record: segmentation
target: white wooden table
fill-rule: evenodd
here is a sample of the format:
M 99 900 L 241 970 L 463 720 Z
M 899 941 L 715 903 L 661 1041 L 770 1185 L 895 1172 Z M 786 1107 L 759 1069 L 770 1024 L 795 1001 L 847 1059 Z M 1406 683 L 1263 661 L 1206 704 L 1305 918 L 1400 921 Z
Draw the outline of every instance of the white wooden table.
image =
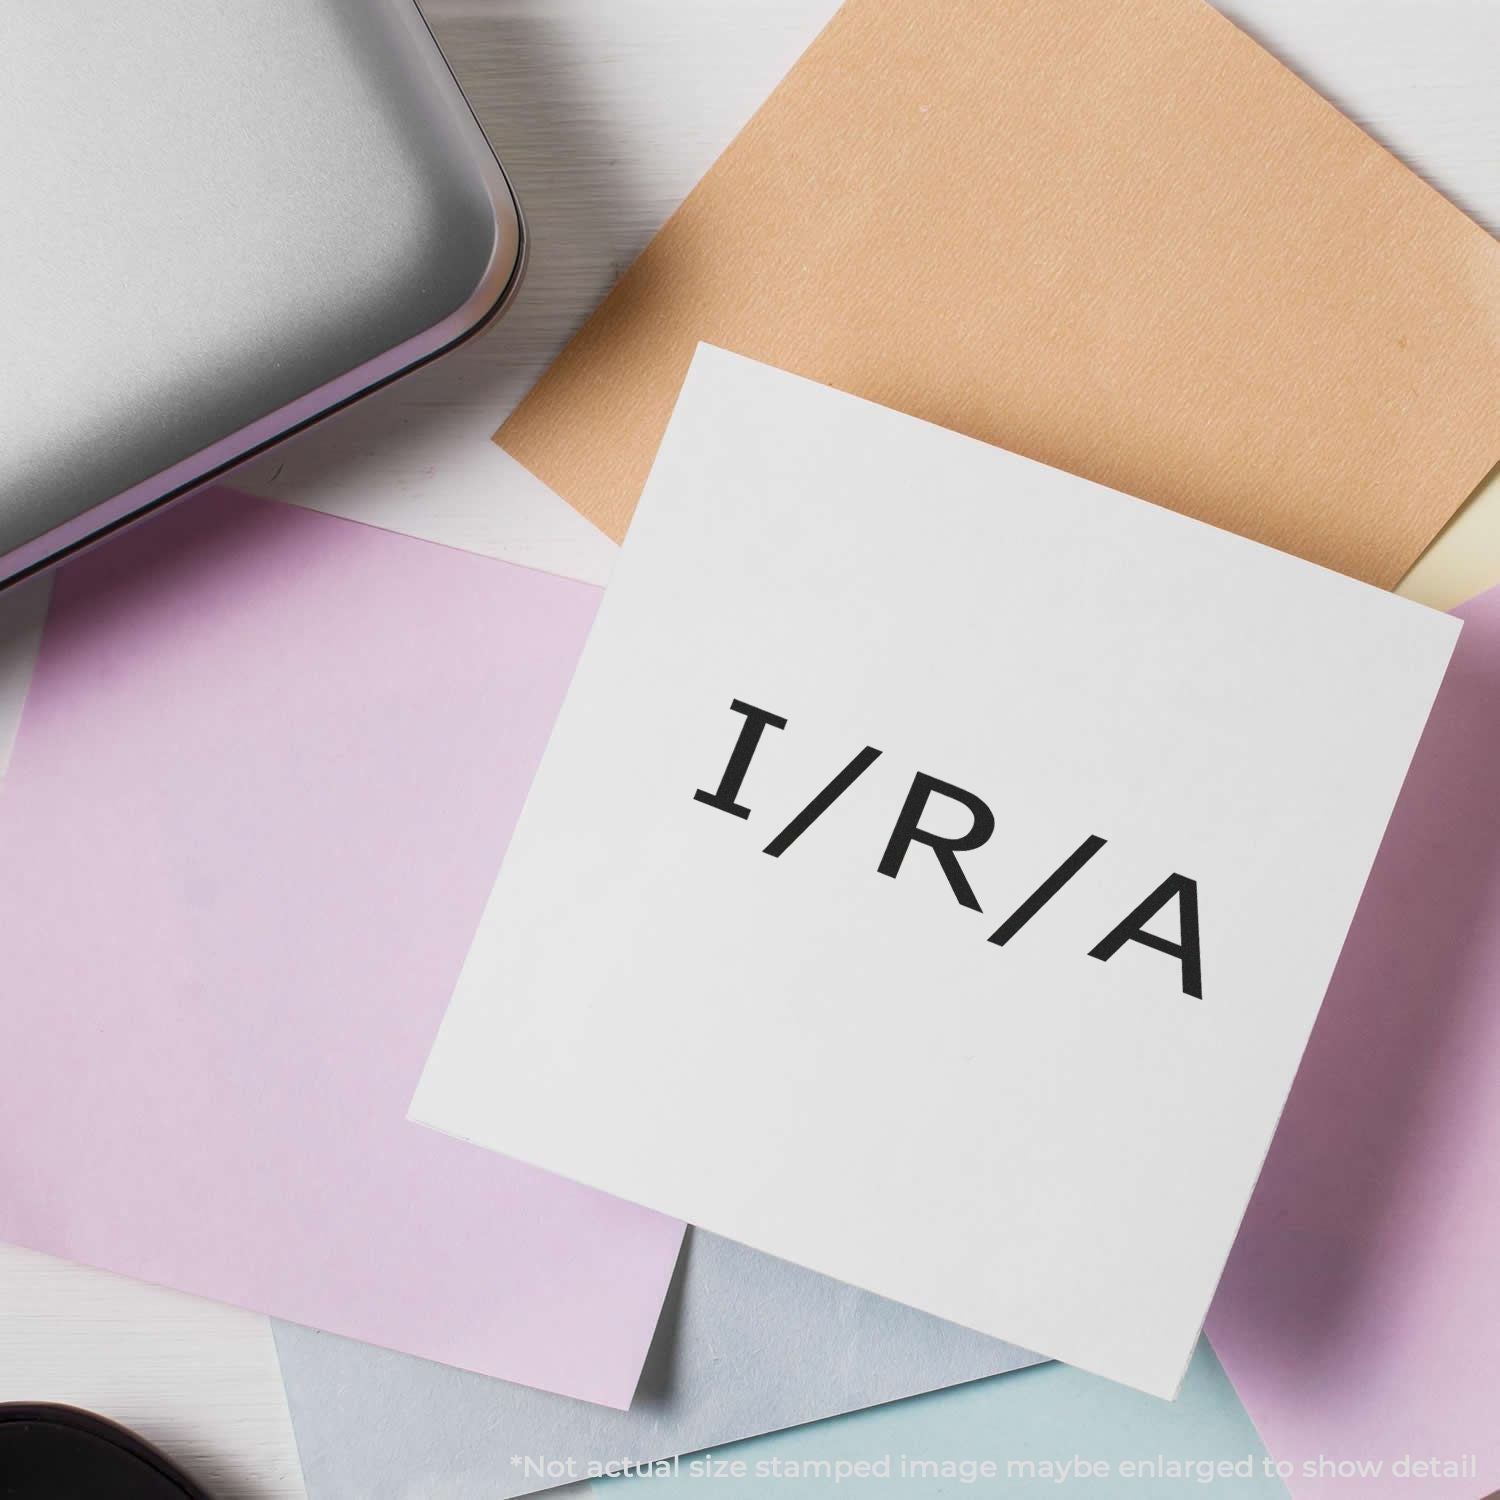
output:
M 471 345 L 243 470 L 241 487 L 558 572 L 603 582 L 614 548 L 488 441 L 488 435 L 832 12 L 836 0 L 425 0 L 429 16 L 522 196 L 534 238 L 532 272 L 512 314 Z M 290 1500 L 304 1492 L 266 1320 L 12 1248 L 0 1247 L 0 1399 L 75 1401 L 121 1419 L 165 1445 L 224 1500 Z M 1220 7 L 1488 228 L 1500 234 L 1500 0 L 1219 0 Z M 46 591 L 35 588 L 0 599 L 0 755 L 7 753 Z

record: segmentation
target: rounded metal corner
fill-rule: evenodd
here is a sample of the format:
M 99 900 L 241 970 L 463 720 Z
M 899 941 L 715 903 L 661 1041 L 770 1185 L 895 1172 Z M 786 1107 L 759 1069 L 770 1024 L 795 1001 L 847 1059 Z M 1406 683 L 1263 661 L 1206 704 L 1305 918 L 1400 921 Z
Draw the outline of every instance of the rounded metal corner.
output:
M 15 547 L 0 559 L 0 589 L 46 570 L 130 524 L 219 479 L 231 469 L 448 352 L 488 326 L 511 304 L 523 279 L 530 246 L 520 201 L 415 0 L 387 0 L 383 14 L 408 36 L 407 60 L 432 83 L 430 100 L 467 148 L 475 210 L 487 199 L 492 232 L 488 257 L 473 287 L 451 311 L 370 357 L 162 470 Z

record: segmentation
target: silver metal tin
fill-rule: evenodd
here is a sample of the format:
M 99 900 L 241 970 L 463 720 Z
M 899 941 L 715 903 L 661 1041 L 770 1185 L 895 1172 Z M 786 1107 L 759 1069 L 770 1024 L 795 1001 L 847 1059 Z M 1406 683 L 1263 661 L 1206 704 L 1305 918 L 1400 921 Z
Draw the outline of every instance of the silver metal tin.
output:
M 0 6 L 0 584 L 41 569 L 465 338 L 502 307 L 520 279 L 525 233 L 512 190 L 412 0 L 18 0 Z

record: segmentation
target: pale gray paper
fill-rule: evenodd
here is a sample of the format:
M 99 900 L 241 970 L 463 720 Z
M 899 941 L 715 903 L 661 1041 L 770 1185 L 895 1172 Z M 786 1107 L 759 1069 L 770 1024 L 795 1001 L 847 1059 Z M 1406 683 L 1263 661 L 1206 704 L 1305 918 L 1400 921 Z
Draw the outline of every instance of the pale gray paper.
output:
M 288 1323 L 273 1324 L 309 1500 L 504 1500 L 566 1481 L 528 1477 L 513 1456 L 574 1461 L 581 1476 L 590 1462 L 648 1461 L 691 1452 L 1039 1363 L 1030 1353 L 696 1229 L 689 1232 L 632 1408 L 622 1412 L 461 1371 Z

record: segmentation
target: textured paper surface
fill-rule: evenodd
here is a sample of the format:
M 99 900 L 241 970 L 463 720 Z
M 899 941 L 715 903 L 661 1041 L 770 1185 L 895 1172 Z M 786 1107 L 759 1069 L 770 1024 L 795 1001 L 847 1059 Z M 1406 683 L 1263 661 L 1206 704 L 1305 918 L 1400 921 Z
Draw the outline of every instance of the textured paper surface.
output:
M 708 1473 L 685 1461 L 677 1476 L 655 1481 L 653 1492 L 712 1500 L 759 1500 L 768 1490 L 792 1500 L 825 1500 L 831 1492 L 865 1498 L 896 1494 L 907 1500 L 986 1494 L 1024 1500 L 1083 1494 L 1127 1500 L 1176 1500 L 1206 1494 L 1231 1500 L 1287 1500 L 1285 1487 L 1263 1469 L 1266 1453 L 1208 1345 L 1199 1344 L 1177 1403 L 1167 1404 L 1055 1363 L 747 1442 L 711 1455 L 716 1461 L 744 1464 L 744 1471 L 720 1468 Z M 634 1478 L 600 1480 L 590 1487 L 593 1500 L 622 1500 Z M 836 1483 L 829 1477 L 831 1465 L 878 1464 L 885 1461 L 890 1471 L 859 1477 L 848 1469 Z M 1163 1460 L 1178 1460 L 1184 1468 L 1174 1476 L 1160 1472 Z M 1226 1463 L 1238 1472 L 1213 1471 Z
M 0 803 L 0 929 L 5 933 L 6 1035 L 0 1063 L 0 1237 L 79 1261 L 591 1400 L 628 1405 L 679 1248 L 680 1225 L 405 1123 L 404 1110 L 596 606 L 595 589 L 297 509 L 220 491 L 196 499 L 62 569 Z
M 441 1495 L 446 1500 L 506 1500 L 559 1482 L 511 1460 L 569 1463 L 584 1477 L 590 1463 L 650 1462 L 1018 1368 L 1035 1361 L 1028 1353 L 700 1231 L 690 1231 L 634 1401 L 626 1413 L 476 1376 L 285 1323 L 276 1325 L 277 1344 L 310 1500 L 392 1500 Z
M 1500 583 L 1500 468 L 1495 469 L 1403 579 L 1398 592 L 1436 608 L 1450 609 Z
M 698 355 L 413 1106 L 414 1117 L 881 1294 L 1164 1395 L 1178 1384 L 1455 636 L 1451 618 L 1191 520 L 802 379 L 705 346 Z M 753 758 L 737 815 L 711 803 L 747 721 L 734 699 L 783 717 Z M 920 776 L 947 784 L 917 820 L 933 836 L 971 834 L 988 816 L 949 874 L 933 849 L 894 839 Z M 1201 965 L 1152 946 L 1187 939 L 1188 907 L 1162 894 L 1140 942 L 1118 937 L 1133 910 L 1186 878 L 1200 889 Z M 1089 838 L 1092 860 L 1002 944 L 989 941 Z M 869 746 L 878 758 L 810 825 L 801 811 Z
M 1463 634 L 1382 848 L 1209 1320 L 1209 1335 L 1272 1453 L 1297 1467 L 1289 1486 L 1297 1500 L 1360 1494 L 1362 1500 L 1415 1496 L 1465 1500 L 1500 1489 L 1500 1424 L 1496 1420 L 1494 1364 L 1500 1329 L 1495 1277 L 1500 1258 L 1500 919 L 1500 590 L 1461 606 Z M 1357 1482 L 1316 1475 L 1319 1454 L 1382 1464 Z M 1402 1457 L 1460 1461 L 1468 1454 L 1476 1467 L 1468 1474 L 1400 1473 Z
M 930 0 L 850 0 L 497 435 L 508 451 L 614 538 L 622 537 L 697 340 L 703 339 L 851 391 L 1360 577 L 1392 587 L 1500 456 L 1500 246 L 1201 0 Z

